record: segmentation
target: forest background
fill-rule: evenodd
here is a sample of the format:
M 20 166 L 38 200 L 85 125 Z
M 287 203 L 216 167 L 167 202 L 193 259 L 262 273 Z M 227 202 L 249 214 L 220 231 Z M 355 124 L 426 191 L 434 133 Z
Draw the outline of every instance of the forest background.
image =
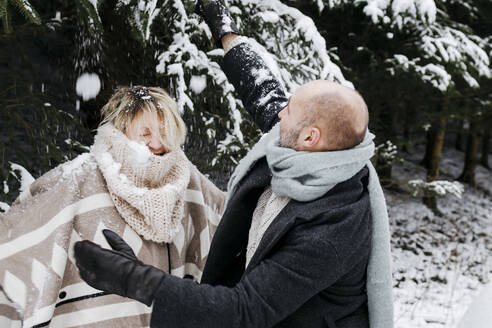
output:
M 316 79 L 332 80 L 357 89 L 366 100 L 370 113 L 370 128 L 376 135 L 377 152 L 374 161 L 384 187 L 389 206 L 394 263 L 395 319 L 398 327 L 456 327 L 468 306 L 489 281 L 492 270 L 492 175 L 491 171 L 492 81 L 492 0 L 228 0 L 229 8 L 240 30 L 262 55 L 289 93 L 305 82 Z M 224 51 L 215 48 L 208 27 L 193 12 L 194 0 L 0 0 L 0 203 L 0 211 L 8 211 L 9 206 L 34 178 L 88 150 L 99 122 L 99 111 L 118 85 L 160 86 L 169 91 L 177 100 L 189 130 L 185 150 L 191 161 L 223 190 L 233 167 L 261 136 L 219 66 Z

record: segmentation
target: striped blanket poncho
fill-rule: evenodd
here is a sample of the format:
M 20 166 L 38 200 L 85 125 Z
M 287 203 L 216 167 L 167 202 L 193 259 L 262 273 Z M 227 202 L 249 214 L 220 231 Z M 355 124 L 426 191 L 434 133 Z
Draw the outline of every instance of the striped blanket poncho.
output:
M 108 191 L 107 184 L 91 152 L 87 153 L 48 172 L 32 184 L 29 191 L 20 196 L 7 213 L 0 214 L 0 327 L 149 327 L 151 308 L 130 299 L 104 293 L 89 286 L 80 279 L 73 257 L 73 243 L 85 238 L 110 249 L 102 234 L 103 229 L 111 229 L 120 235 L 132 248 L 139 259 L 146 264 L 150 264 L 179 277 L 189 276 L 199 281 L 208 253 L 211 240 L 224 209 L 225 194 L 217 188 L 190 163 L 190 181 L 184 193 L 184 209 L 178 232 L 171 243 L 159 243 L 143 239 L 120 216 Z

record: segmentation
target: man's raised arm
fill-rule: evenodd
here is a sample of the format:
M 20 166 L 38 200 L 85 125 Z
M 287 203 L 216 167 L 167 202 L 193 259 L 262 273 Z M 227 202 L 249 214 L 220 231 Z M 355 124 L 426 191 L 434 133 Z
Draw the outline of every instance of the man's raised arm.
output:
M 222 0 L 198 0 L 196 10 L 204 19 L 210 28 L 215 41 L 218 46 L 222 45 L 226 53 L 224 59 L 222 67 L 229 81 L 233 84 L 241 99 L 246 109 L 263 132 L 269 131 L 273 125 L 279 121 L 277 114 L 287 105 L 287 99 L 280 83 L 261 57 L 250 46 L 244 37 L 239 36 L 239 32 Z

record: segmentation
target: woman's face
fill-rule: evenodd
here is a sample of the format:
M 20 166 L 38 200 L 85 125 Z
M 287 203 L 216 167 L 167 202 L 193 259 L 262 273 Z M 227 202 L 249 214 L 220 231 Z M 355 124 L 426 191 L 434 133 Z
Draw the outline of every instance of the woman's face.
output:
M 167 152 L 164 146 L 161 141 L 161 137 L 159 133 L 159 128 L 162 123 L 162 120 L 156 112 L 140 111 L 135 117 L 130 124 L 125 133 L 127 137 L 131 140 L 139 142 L 143 142 L 154 155 L 161 155 Z

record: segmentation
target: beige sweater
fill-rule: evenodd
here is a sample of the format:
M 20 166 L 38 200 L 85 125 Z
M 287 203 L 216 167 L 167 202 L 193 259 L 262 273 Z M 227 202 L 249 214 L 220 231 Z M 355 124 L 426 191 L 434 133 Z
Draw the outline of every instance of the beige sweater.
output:
M 249 232 L 246 259 L 246 267 L 247 267 L 258 247 L 264 234 L 270 225 L 290 200 L 290 198 L 285 196 L 280 196 L 274 193 L 271 186 L 268 186 L 259 198 L 257 205 L 253 214 L 252 221 Z
M 190 180 L 184 191 L 182 215 L 172 242 L 168 245 L 147 240 L 138 235 L 121 217 L 115 206 L 102 174 L 92 154 L 87 153 L 50 171 L 34 182 L 22 201 L 15 202 L 8 212 L 0 217 L 0 327 L 30 327 L 43 324 L 53 327 L 149 327 L 151 308 L 132 300 L 115 295 L 105 295 L 89 286 L 80 279 L 73 257 L 73 244 L 78 240 L 89 239 L 109 249 L 101 231 L 106 228 L 116 231 L 130 245 L 140 260 L 180 277 L 190 275 L 199 281 L 208 253 L 211 240 L 224 209 L 225 194 L 218 189 L 190 163 Z

